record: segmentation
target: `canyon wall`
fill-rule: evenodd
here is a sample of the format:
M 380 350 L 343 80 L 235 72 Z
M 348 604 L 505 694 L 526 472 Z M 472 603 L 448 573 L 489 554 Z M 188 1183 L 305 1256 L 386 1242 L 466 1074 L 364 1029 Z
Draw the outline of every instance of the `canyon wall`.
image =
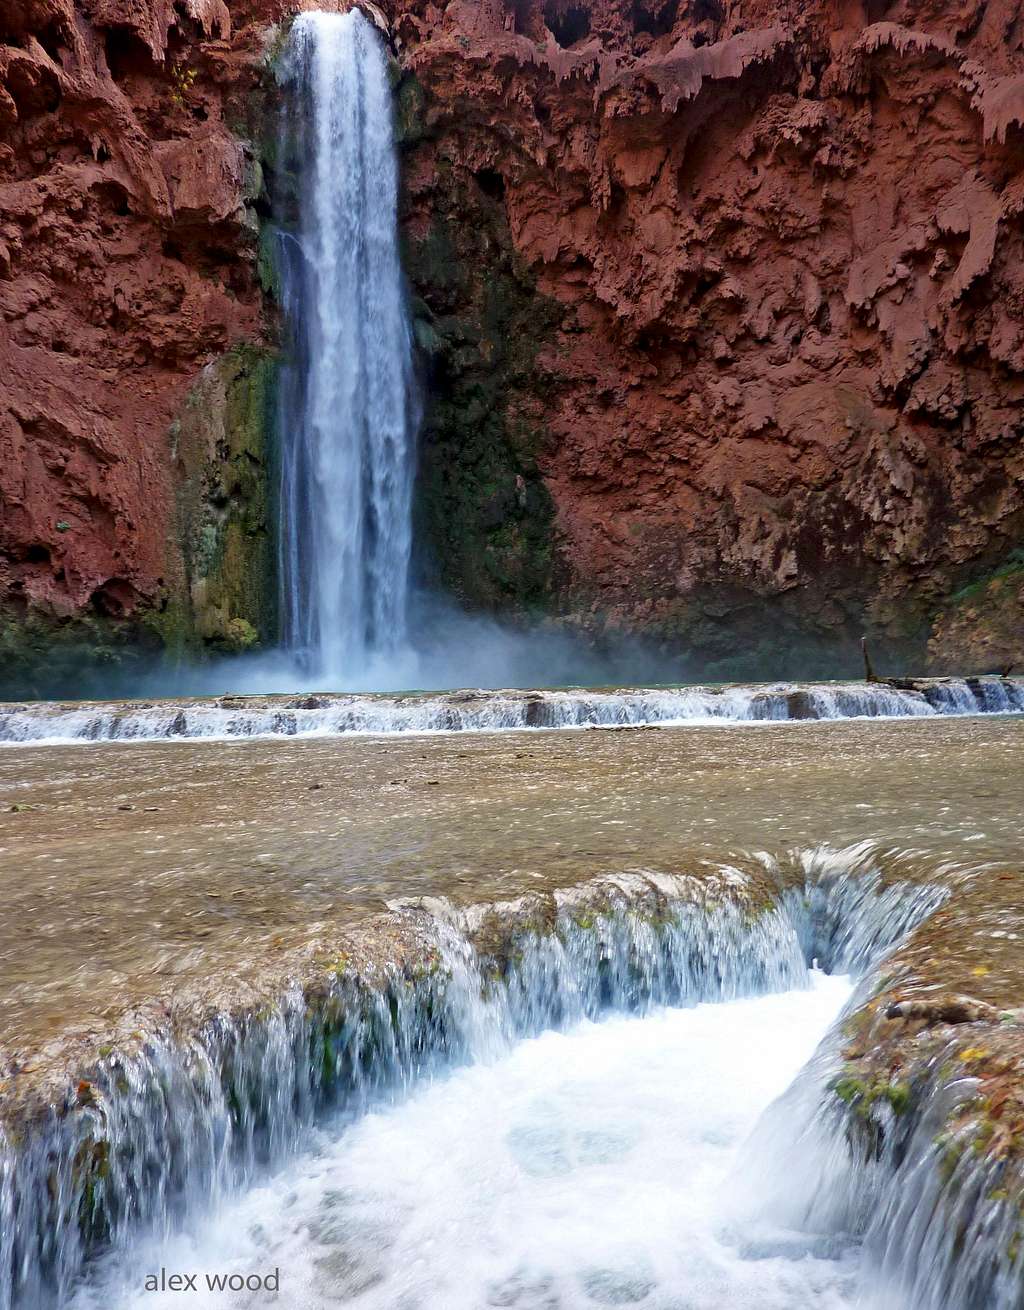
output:
M 431 319 L 456 328 L 442 344 L 437 391 L 473 372 L 483 390 L 490 360 L 531 345 L 532 378 L 514 370 L 499 400 L 511 452 L 502 486 L 478 502 L 509 507 L 478 523 L 477 551 L 494 559 L 498 576 L 480 598 L 498 601 L 517 576 L 501 575 L 510 531 L 529 517 L 515 490 L 537 476 L 552 500 L 548 585 L 557 607 L 593 629 L 609 621 L 659 634 L 726 671 L 758 665 L 780 672 L 834 645 L 855 655 L 857 634 L 871 631 L 884 655 L 922 663 L 931 620 L 941 618 L 932 664 L 1008 661 L 1022 646 L 1020 599 L 989 642 L 968 638 L 981 617 L 946 613 L 946 599 L 992 571 L 1019 572 L 1022 535 L 1022 376 L 1024 22 L 1015 3 L 729 3 L 717 0 L 521 0 L 517 5 L 458 0 L 444 7 L 413 5 L 394 26 L 419 102 L 406 149 L 410 245 L 454 246 L 464 281 L 455 284 L 451 260 L 410 261 Z M 456 446 L 475 460 L 481 423 L 470 413 L 457 438 L 427 426 L 426 466 L 459 467 Z M 512 260 L 532 286 L 535 310 L 486 321 Z M 459 550 L 452 550 L 447 580 L 460 584 Z
M 252 581 L 267 569 L 271 528 L 267 511 L 268 318 L 258 275 L 260 165 L 251 141 L 259 136 L 261 58 L 268 20 L 209 0 L 9 0 L 0 12 L 0 682 L 22 695 L 55 687 L 68 694 L 119 668 L 128 674 L 160 648 L 242 648 L 273 632 L 266 590 Z
M 1020 599 L 1024 534 L 1024 20 L 1010 0 L 908 0 L 897 4 L 744 0 L 396 0 L 375 10 L 392 43 L 404 185 L 402 227 L 426 402 L 418 508 L 421 571 L 476 609 L 552 618 L 594 636 L 639 630 L 704 675 L 851 671 L 862 631 L 889 667 L 990 668 L 1024 657 Z M 283 170 L 273 150 L 268 64 L 289 6 L 257 0 L 13 0 L 0 19 L 0 449 L 0 653 L 29 667 L 61 637 L 119 660 L 148 642 L 232 650 L 272 640 L 273 266 L 259 229 Z

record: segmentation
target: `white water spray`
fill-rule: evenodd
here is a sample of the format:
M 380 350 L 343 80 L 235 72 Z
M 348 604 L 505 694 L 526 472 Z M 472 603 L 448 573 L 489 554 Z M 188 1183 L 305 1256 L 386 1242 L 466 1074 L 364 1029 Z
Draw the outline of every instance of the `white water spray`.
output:
M 636 1304 L 647 1310 L 846 1310 L 851 1304 L 857 1261 L 798 1231 L 775 1233 L 771 1251 L 757 1249 L 732 1231 L 730 1194 L 739 1145 L 766 1104 L 788 1086 L 850 991 L 846 979 L 815 976 L 813 988 L 579 1025 L 526 1040 L 497 1059 L 462 1068 L 390 1106 L 381 1104 L 345 1132 L 320 1134 L 314 1148 L 276 1176 L 168 1242 L 139 1247 L 130 1261 L 80 1296 L 74 1310 L 172 1310 L 176 1296 L 142 1293 L 144 1269 L 217 1270 L 222 1278 L 279 1269 L 281 1310 L 324 1310 L 351 1304 L 363 1310 L 587 1310 Z M 260 1304 L 227 1295 L 203 1295 L 205 1310 Z
M 405 637 L 411 531 L 410 512 L 415 427 L 410 336 L 397 243 L 397 169 L 392 128 L 392 106 L 385 54 L 373 26 L 355 9 L 347 14 L 304 13 L 294 21 L 282 76 L 294 95 L 288 118 L 300 172 L 300 223 L 298 237 L 282 239 L 284 304 L 293 335 L 291 363 L 282 388 L 282 441 L 280 555 L 282 619 L 285 644 L 312 674 L 334 684 L 375 656 L 399 648 Z

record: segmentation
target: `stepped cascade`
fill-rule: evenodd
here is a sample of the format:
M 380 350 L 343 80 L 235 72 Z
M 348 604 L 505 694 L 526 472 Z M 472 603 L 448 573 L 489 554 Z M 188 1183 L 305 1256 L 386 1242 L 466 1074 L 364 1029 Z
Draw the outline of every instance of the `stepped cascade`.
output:
M 0 1256 L 0 1310 L 69 1303 L 79 1310 L 147 1304 L 142 1278 L 149 1267 L 255 1267 L 253 1260 L 279 1259 L 294 1282 L 311 1242 L 315 1277 L 294 1305 L 325 1307 L 358 1290 L 366 1236 L 358 1222 L 327 1226 L 317 1215 L 299 1221 L 300 1250 L 291 1250 L 290 1221 L 272 1221 L 276 1237 L 269 1245 L 232 1212 L 240 1193 L 274 1174 L 284 1186 L 319 1187 L 321 1150 L 346 1152 L 349 1138 L 336 1112 L 392 1116 L 422 1080 L 438 1079 L 434 1104 L 459 1096 L 458 1083 L 446 1086 L 452 1065 L 491 1065 L 514 1055 L 523 1038 L 565 1030 L 586 1045 L 586 1026 L 613 1014 L 663 1015 L 660 1022 L 678 1030 L 682 1062 L 667 1076 L 698 1077 L 684 1056 L 691 1034 L 679 1008 L 773 995 L 792 1010 L 798 1054 L 769 1079 L 766 1099 L 782 1090 L 828 1026 L 847 990 L 841 983 L 817 1020 L 799 1013 L 812 959 L 837 975 L 864 975 L 946 899 L 943 889 L 928 884 L 883 886 L 870 851 L 801 852 L 804 883 L 759 912 L 755 887 L 727 865 L 700 878 L 618 877 L 561 893 L 548 905 L 505 906 L 487 946 L 472 940 L 480 926 L 476 915 L 399 906 L 388 916 L 398 957 L 381 971 L 333 975 L 325 992 L 304 994 L 295 986 L 239 1020 L 223 1015 L 183 1045 L 170 1033 L 152 1032 L 131 1060 L 108 1052 L 90 1078 L 93 1099 L 86 1113 L 47 1113 L 26 1144 L 0 1137 L 0 1216 L 6 1216 Z M 536 1095 L 530 1117 L 509 1139 L 525 1177 L 557 1177 L 564 1169 Z M 616 1160 L 621 1132 L 599 1117 L 582 1143 L 596 1165 Z M 779 1270 L 779 1307 L 805 1309 L 797 1248 Z M 377 1223 L 382 1251 L 402 1232 L 406 1198 L 400 1194 Z M 749 1256 L 726 1234 L 722 1251 L 735 1266 L 722 1290 L 750 1282 Z M 487 1262 L 468 1256 L 484 1284 L 517 1278 L 513 1249 L 487 1278 Z M 699 1273 L 683 1268 L 670 1275 L 692 1285 L 700 1310 L 713 1310 Z M 222 1233 L 207 1253 L 196 1247 L 211 1211 L 222 1215 Z M 585 1231 L 568 1266 L 567 1278 L 588 1278 Z M 401 1186 L 401 1164 L 383 1159 L 375 1189 Z M 331 1195 L 363 1195 L 343 1159 Z M 751 1125 L 765 1102 L 753 1096 L 730 1133 Z M 409 1259 L 423 1261 L 432 1241 L 413 1230 Z M 653 1152 L 671 1121 L 651 1132 L 629 1123 L 627 1134 L 644 1133 Z M 583 1295 L 557 1302 L 568 1310 L 587 1310 L 596 1298 Z M 615 1253 L 616 1277 L 628 1275 L 629 1251 Z M 394 1289 L 383 1287 L 373 1306 L 393 1306 Z M 152 1256 L 175 1233 L 189 1234 L 184 1243 Z M 766 1004 L 748 1011 L 754 1026 L 773 1012 Z M 430 1310 L 452 1303 L 443 1295 L 418 1303 Z M 544 1284 L 549 1250 L 531 1276 Z M 99 1255 L 90 1277 L 82 1281 L 83 1263 Z M 257 1192 L 253 1203 L 268 1215 L 266 1196 Z M 709 1014 L 702 1020 L 711 1034 L 720 1024 Z M 726 1074 L 739 1073 L 735 1049 Z M 651 1304 L 669 1310 L 662 1291 Z M 741 1021 L 733 1043 L 748 1039 Z M 708 1122 L 712 1137 L 729 1127 Z M 507 1080 L 500 1062 L 491 1080 Z
M 290 697 L 227 697 L 204 701 L 175 701 L 141 707 L 133 703 L 96 703 L 81 707 L 0 705 L 0 745 L 30 744 L 45 741 L 76 742 L 178 738 L 282 737 L 374 734 L 699 725 L 717 721 L 740 722 L 837 720 L 855 718 L 924 718 L 949 715 L 1020 714 L 1024 709 L 1024 680 L 988 677 L 972 679 L 921 680 L 901 688 L 879 684 L 772 684 L 718 688 L 583 690 L 466 692 L 396 696 L 345 694 Z
M 346 14 L 304 13 L 293 23 L 281 70 L 287 93 L 282 132 L 299 165 L 299 230 L 281 235 L 283 298 L 290 337 L 290 360 L 281 389 L 280 582 L 284 644 L 318 678 L 336 678 L 359 666 L 371 655 L 401 647 L 405 634 L 411 534 L 410 509 L 415 429 L 410 337 L 396 231 L 397 172 L 386 61 L 378 33 L 357 9 Z

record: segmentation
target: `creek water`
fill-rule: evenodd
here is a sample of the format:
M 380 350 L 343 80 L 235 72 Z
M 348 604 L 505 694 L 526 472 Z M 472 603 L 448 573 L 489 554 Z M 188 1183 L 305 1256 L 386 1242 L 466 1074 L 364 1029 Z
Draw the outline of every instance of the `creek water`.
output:
M 834 1310 L 851 1305 L 857 1270 L 854 1248 L 775 1226 L 770 1215 L 738 1227 L 732 1201 L 745 1140 L 763 1110 L 793 1079 L 850 993 L 847 979 L 812 973 L 806 989 L 578 1024 L 563 1032 L 547 1031 L 375 1108 L 354 1123 L 321 1129 L 312 1148 L 261 1185 L 169 1242 L 145 1244 L 98 1274 L 74 1302 L 77 1310 L 114 1306 L 140 1310 L 178 1306 L 180 1295 L 143 1292 L 146 1273 L 160 1269 L 243 1276 L 280 1270 L 279 1306 L 307 1310 L 346 1305 L 373 1310 L 594 1310 L 599 1306 L 638 1305 L 651 1310 Z M 260 1305 L 260 1294 L 207 1293 L 205 1307 Z
M 1019 860 L 1020 757 L 1024 747 L 1024 718 L 992 716 L 672 728 L 655 731 L 476 733 L 418 737 L 105 743 L 0 750 L 0 863 L 8 913 L 0 917 L 0 1052 L 32 1050 L 77 1022 L 103 1026 L 106 1015 L 149 996 L 225 977 L 253 979 L 272 969 L 282 945 L 301 945 L 328 924 L 352 924 L 401 897 L 443 897 L 461 906 L 572 886 L 588 878 L 638 870 L 671 876 L 710 865 L 750 868 L 752 852 L 874 843 L 917 854 L 921 878 L 943 862 L 1002 866 L 999 897 L 1024 898 Z M 902 877 L 915 865 L 910 856 L 899 863 Z
M 0 745 L 189 739 L 214 740 L 254 737 L 315 737 L 487 732 L 577 728 L 705 725 L 718 722 L 753 723 L 864 718 L 927 718 L 1024 712 L 1024 680 L 990 676 L 970 679 L 932 679 L 901 687 L 863 683 L 755 684 L 718 687 L 607 688 L 516 691 L 465 690 L 443 693 L 369 694 L 257 695 L 185 700 L 19 704 L 0 704 Z
M 802 1223 L 799 1189 L 820 1190 L 798 1134 L 810 1122 L 858 1180 L 863 1175 L 839 1124 L 821 1115 L 834 1065 L 820 1068 L 785 1121 L 798 1132 L 767 1172 L 786 1181 L 787 1223 L 776 1201 L 751 1209 L 744 1138 L 768 1104 L 798 1073 L 846 996 L 849 984 L 809 973 L 808 965 L 869 980 L 895 945 L 958 888 L 983 889 L 970 939 L 944 942 L 971 988 L 1016 967 L 1021 717 L 995 715 L 601 732 L 31 746 L 0 752 L 0 855 L 10 911 L 1 925 L 0 1078 L 16 1089 L 92 1049 L 87 1099 L 0 1140 L 0 1305 L 6 1310 L 152 1305 L 147 1273 L 281 1275 L 282 1305 L 412 1310 L 517 1305 L 523 1310 L 585 1310 L 604 1304 L 697 1310 L 723 1305 L 836 1310 L 867 1293 L 860 1235 L 895 1194 L 890 1164 L 868 1176 L 856 1224 Z M 494 957 L 477 906 L 525 896 L 546 898 L 539 913 Z M 969 1297 L 948 1298 L 947 1255 L 899 1310 L 968 1310 Z M 912 1160 L 924 1162 L 899 1193 L 911 1207 L 938 1130 L 924 1123 Z M 320 960 L 335 971 L 311 1000 L 294 980 Z M 976 1284 L 991 1291 L 991 1242 L 980 1238 Z M 224 1306 L 274 1304 L 256 1290 L 225 1295 Z M 378 971 L 337 955 L 363 941 Z M 348 931 L 324 962 L 318 941 Z M 578 899 L 597 877 L 604 889 L 594 903 Z M 135 1047 L 121 1057 L 110 1029 Z M 929 1242 L 953 1233 L 937 1220 Z

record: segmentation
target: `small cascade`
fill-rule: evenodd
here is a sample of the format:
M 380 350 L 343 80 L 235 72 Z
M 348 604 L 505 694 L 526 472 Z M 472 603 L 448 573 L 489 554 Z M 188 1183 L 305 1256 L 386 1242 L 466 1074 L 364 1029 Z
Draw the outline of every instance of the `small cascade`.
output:
M 912 858 L 912 853 L 898 852 L 880 853 L 874 843 L 864 842 L 839 850 L 826 846 L 798 852 L 800 888 L 783 891 L 783 902 L 799 936 L 804 955 L 828 972 L 867 976 L 874 963 L 883 958 L 919 924 L 932 915 L 950 896 L 947 887 L 900 877 L 901 866 Z M 770 872 L 780 874 L 776 861 L 765 859 Z
M 859 894 L 852 889 L 858 873 L 871 875 L 870 853 L 860 849 L 853 859 L 821 852 L 806 859 L 814 879 L 831 869 L 852 890 L 819 898 L 814 886 L 774 904 L 743 875 L 724 866 L 716 879 L 618 877 L 557 894 L 553 918 L 525 902 L 462 913 L 443 905 L 395 907 L 392 930 L 418 943 L 419 954 L 369 975 L 338 965 L 325 985 L 288 993 L 241 1016 L 215 1015 L 189 1037 L 154 1030 L 134 1056 L 110 1053 L 41 1118 L 36 1109 L 0 1148 L 0 1310 L 37 1310 L 62 1304 L 94 1252 L 125 1250 L 141 1233 L 166 1237 L 191 1215 L 235 1192 L 295 1153 L 315 1124 L 341 1111 L 353 1115 L 383 1096 L 394 1097 L 433 1071 L 506 1053 L 516 1039 L 612 1012 L 644 1013 L 654 1006 L 685 1005 L 807 987 L 809 964 L 800 942 L 836 941 L 836 925 L 818 918 L 848 913 L 866 922 L 862 932 L 853 925 L 836 957 L 868 968 L 937 903 L 933 888 L 905 889 L 899 916 L 876 880 Z
M 0 744 L 113 740 L 220 739 L 239 737 L 301 737 L 370 734 L 669 726 L 723 722 L 741 723 L 1019 713 L 1024 712 L 1024 679 L 993 677 L 965 679 L 920 680 L 912 690 L 868 683 L 751 685 L 721 688 L 519 691 L 469 691 L 398 696 L 365 694 L 230 697 L 193 701 L 0 705 Z
M 598 1306 L 640 1306 L 642 1310 L 753 1310 L 846 1310 L 852 1260 L 751 1260 L 720 1232 L 718 1213 L 730 1162 L 758 1110 L 787 1085 L 818 1043 L 849 990 L 847 979 L 813 974 L 811 986 L 720 1003 L 659 1009 L 642 1017 L 622 1014 L 525 1039 L 494 1058 L 458 1068 L 335 1133 L 319 1132 L 314 1145 L 283 1166 L 272 1181 L 231 1199 L 215 1215 L 198 1217 L 166 1244 L 136 1247 L 117 1260 L 105 1261 L 72 1303 L 76 1310 L 173 1310 L 177 1299 L 140 1292 L 145 1271 L 159 1266 L 244 1272 L 264 1266 L 281 1269 L 281 1301 L 310 1310 L 353 1304 L 367 1310 L 475 1310 L 504 1305 L 520 1310 L 598 1310 Z M 235 1310 L 234 1297 L 214 1296 L 203 1310 Z
M 749 1245 L 764 1254 L 783 1249 L 796 1233 L 811 1234 L 818 1248 L 834 1252 L 857 1246 L 859 1303 L 879 1310 L 1018 1310 L 1024 1296 L 1024 1231 L 1019 1203 L 1024 1178 L 1008 1153 L 987 1149 L 996 1124 L 979 1095 L 982 1085 L 963 1058 L 965 1043 L 986 1041 L 986 1036 L 952 1036 L 922 1049 L 910 1063 L 870 1086 L 850 1074 L 845 1060 L 858 1040 L 842 1017 L 788 1091 L 768 1109 L 746 1149 L 735 1181 L 739 1196 L 733 1218 Z M 902 939 L 943 904 L 949 893 L 938 885 L 883 882 L 877 853 L 857 848 L 801 852 L 800 863 L 810 876 L 805 887 L 783 897 L 805 949 L 830 967 L 853 972 L 861 979 L 843 1014 L 849 1018 L 880 989 L 879 965 Z
M 404 640 L 411 536 L 411 498 L 416 420 L 412 381 L 411 341 L 397 241 L 397 176 L 387 64 L 379 33 L 357 8 L 345 14 L 302 13 L 294 21 L 281 67 L 287 93 L 282 149 L 291 152 L 299 178 L 298 230 L 283 232 L 280 248 L 285 314 L 290 330 L 290 360 L 281 388 L 280 582 L 284 643 L 309 674 L 335 684 L 372 655 L 398 648 Z
M 850 1039 L 839 1023 L 791 1087 L 766 1113 L 742 1160 L 736 1222 L 751 1234 L 750 1240 L 770 1249 L 795 1231 L 815 1233 L 820 1244 L 832 1250 L 856 1244 L 859 1249 L 859 1288 L 865 1305 L 884 1310 L 1018 1310 L 1024 1295 L 1024 1275 L 1019 1198 L 1024 1179 L 997 1153 L 987 1152 L 977 1118 L 966 1113 L 962 1128 L 949 1129 L 959 1113 L 977 1107 L 979 1083 L 962 1064 L 958 1042 L 936 1050 L 913 1088 L 913 1103 L 904 1106 L 897 1087 L 853 1108 L 835 1092 L 843 1077 L 842 1049 Z M 871 980 L 865 980 L 846 1008 L 852 1012 L 869 997 Z

